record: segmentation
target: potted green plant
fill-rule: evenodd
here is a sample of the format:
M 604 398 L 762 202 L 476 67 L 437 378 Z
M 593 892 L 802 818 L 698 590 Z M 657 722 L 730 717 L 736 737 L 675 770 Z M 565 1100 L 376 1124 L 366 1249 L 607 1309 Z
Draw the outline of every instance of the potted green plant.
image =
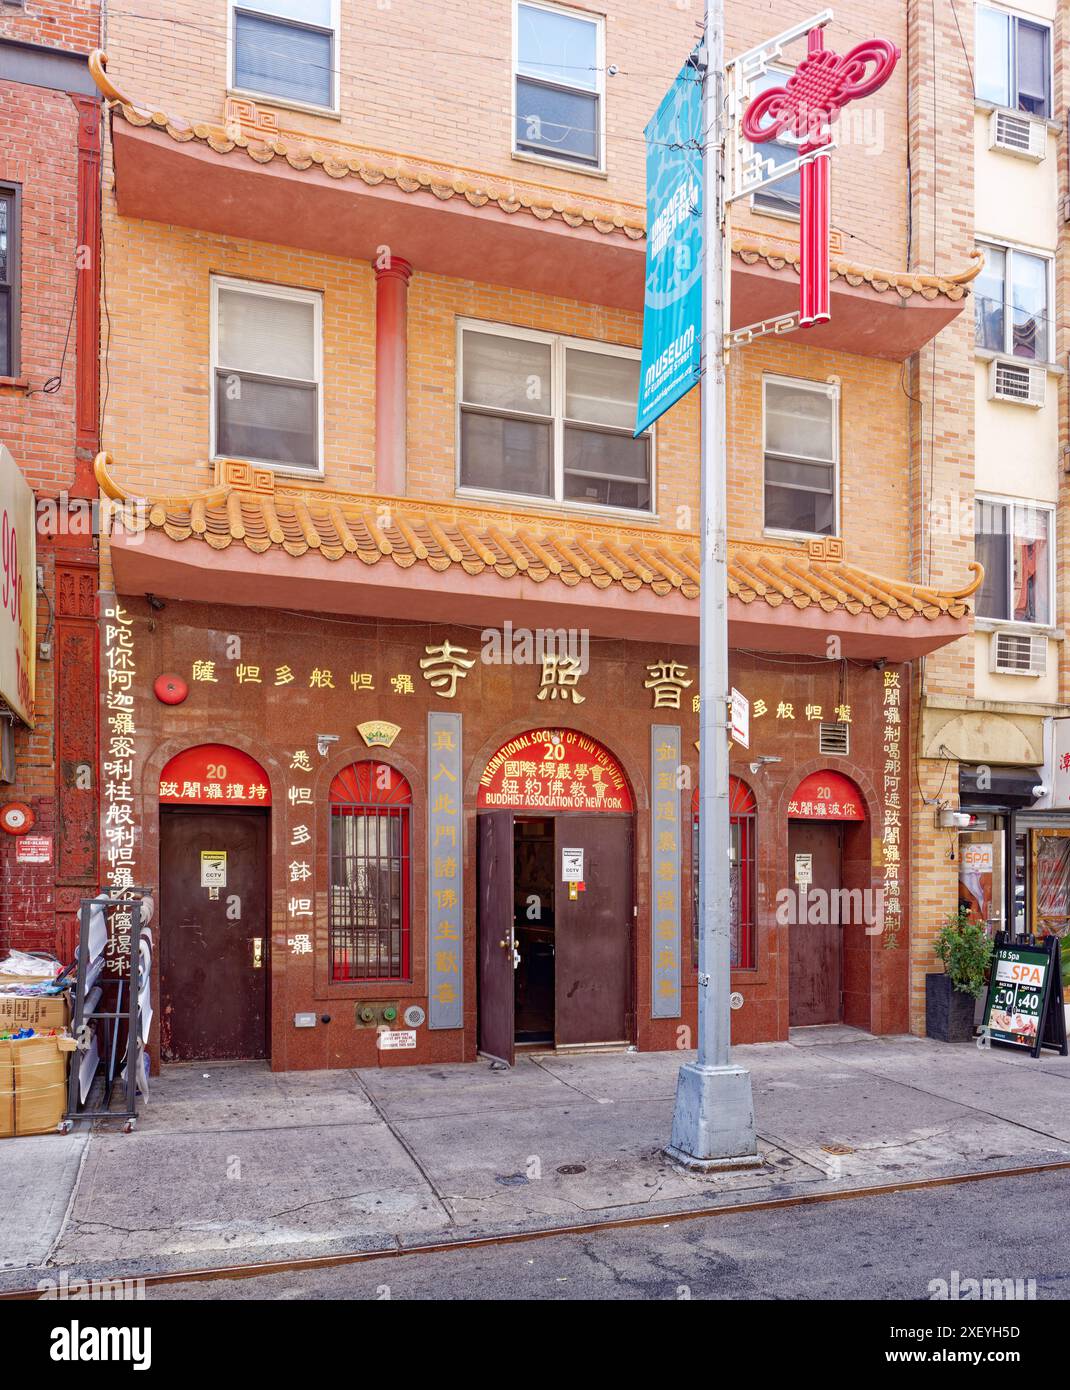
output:
M 934 950 L 944 964 L 944 971 L 926 974 L 926 1033 L 931 1038 L 949 1042 L 968 1041 L 973 1037 L 975 1001 L 982 994 L 992 950 L 992 943 L 986 932 L 984 924 L 972 921 L 967 907 L 961 904 L 957 911 L 948 914 L 934 942 Z

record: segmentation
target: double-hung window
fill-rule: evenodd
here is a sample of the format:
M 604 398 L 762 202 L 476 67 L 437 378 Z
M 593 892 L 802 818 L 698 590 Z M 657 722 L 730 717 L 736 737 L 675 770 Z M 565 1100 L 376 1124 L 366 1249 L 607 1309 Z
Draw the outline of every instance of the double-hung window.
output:
M 978 561 L 985 567 L 985 577 L 976 604 L 978 617 L 1012 622 L 1050 625 L 1052 621 L 1054 511 L 1051 506 L 979 498 L 976 503 L 975 548 Z
M 1043 118 L 1051 117 L 1051 30 L 1049 26 L 988 5 L 978 5 L 976 12 L 976 96 L 995 105 Z
M 215 277 L 212 282 L 213 305 L 212 362 L 212 456 L 236 458 L 312 473 L 322 472 L 322 297 L 316 292 Z
M 517 0 L 515 26 L 514 81 L 515 93 L 514 152 L 599 170 L 603 167 L 604 90 L 603 31 L 601 18 L 556 6 Z
M 832 536 L 837 531 L 838 459 L 839 454 L 838 387 L 828 383 L 768 376 L 763 381 L 764 481 L 764 525 L 767 530 Z
M 797 172 L 754 193 L 752 197 L 752 205 L 761 211 L 777 213 L 792 217 L 799 216 L 801 192 L 801 173 Z M 799 154 L 800 142 L 781 137 L 752 147 L 755 154 L 779 167 L 797 158 Z M 773 87 L 783 86 L 790 76 L 789 72 L 770 68 L 751 83 L 750 91 L 752 99 Z
M 20 262 L 19 251 L 19 190 L 17 186 L 0 184 L 0 377 L 14 377 L 18 375 Z
M 975 285 L 975 339 L 977 347 L 1021 358 L 1046 362 L 1050 355 L 1051 258 L 1008 247 L 984 245 L 985 265 Z
M 231 11 L 232 88 L 264 97 L 332 110 L 338 108 L 338 0 L 232 0 Z
M 633 440 L 640 371 L 639 353 L 632 349 L 478 323 L 460 325 L 459 358 L 459 483 L 461 487 L 576 504 L 650 512 L 653 501 L 652 435 L 649 431 Z

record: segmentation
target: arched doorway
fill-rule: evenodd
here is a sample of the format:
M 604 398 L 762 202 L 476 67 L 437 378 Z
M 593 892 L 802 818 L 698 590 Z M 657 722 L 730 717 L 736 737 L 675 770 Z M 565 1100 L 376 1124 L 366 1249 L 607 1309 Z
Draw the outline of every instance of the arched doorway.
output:
M 858 890 L 844 889 L 845 836 L 853 825 L 866 820 L 865 801 L 855 782 L 838 771 L 823 769 L 801 779 L 788 804 L 788 868 L 793 895 L 789 904 L 789 1026 L 811 1026 L 841 1022 L 844 1015 L 844 928 L 862 921 L 864 911 Z
M 185 749 L 167 762 L 160 775 L 160 930 L 161 1054 L 165 1060 L 262 1058 L 268 1055 L 269 897 L 269 825 L 271 797 L 268 775 L 255 759 L 233 746 L 213 743 Z
M 512 1064 L 517 1045 L 594 1046 L 628 1042 L 633 1039 L 634 800 L 628 778 L 616 757 L 597 740 L 570 728 L 532 729 L 505 742 L 487 763 L 478 787 L 479 1048 Z

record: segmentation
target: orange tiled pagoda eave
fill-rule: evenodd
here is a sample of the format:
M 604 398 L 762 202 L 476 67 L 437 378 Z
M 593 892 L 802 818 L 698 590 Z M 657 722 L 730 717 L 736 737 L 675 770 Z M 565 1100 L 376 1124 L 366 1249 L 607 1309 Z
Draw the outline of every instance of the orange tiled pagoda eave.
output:
M 116 590 L 200 602 L 472 625 L 584 628 L 599 636 L 695 645 L 698 641 L 699 549 L 697 536 L 640 524 L 626 526 L 570 514 L 439 503 L 308 488 L 237 461 L 219 464 L 220 485 L 195 493 L 145 498 L 115 482 L 108 454 L 100 454 L 95 467 L 101 490 L 117 506 L 109 540 Z M 847 562 L 837 538 L 794 544 L 729 543 L 729 620 L 731 645 L 744 649 L 824 655 L 829 635 L 840 637 L 843 655 L 862 659 L 911 660 L 969 632 L 971 596 L 984 575 L 976 564 L 969 584 L 954 592 L 874 575 Z
M 580 195 L 569 190 L 316 137 L 278 125 L 278 112 L 233 99 L 222 123 L 195 122 L 127 100 L 106 76 L 104 54 L 94 53 L 89 65 L 110 106 L 117 207 L 126 216 L 371 262 L 384 244 L 422 271 L 637 311 L 643 308 L 645 271 L 645 210 L 640 206 Z M 978 252 L 969 268 L 954 276 L 902 273 L 833 257 L 831 264 L 831 322 L 806 329 L 798 340 L 806 345 L 895 360 L 908 358 L 960 313 L 983 259 Z M 793 311 L 798 305 L 798 244 L 787 239 L 740 234 L 733 237 L 732 326 L 738 328 Z

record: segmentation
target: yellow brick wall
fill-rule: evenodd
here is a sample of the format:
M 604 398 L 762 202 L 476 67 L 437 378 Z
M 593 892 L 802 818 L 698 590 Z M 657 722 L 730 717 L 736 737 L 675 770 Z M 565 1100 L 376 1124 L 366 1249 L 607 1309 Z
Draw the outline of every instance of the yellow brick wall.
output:
M 572 8 L 605 16 L 606 62 L 620 70 L 606 81 L 606 175 L 519 160 L 511 154 L 513 0 L 439 0 L 434 4 L 401 4 L 380 0 L 342 0 L 340 116 L 327 117 L 264 100 L 257 104 L 278 112 L 280 124 L 327 142 L 339 141 L 458 165 L 599 199 L 642 205 L 645 197 L 645 148 L 642 131 L 699 35 L 702 15 L 698 0 L 605 0 Z M 127 5 L 108 12 L 108 75 L 129 100 L 193 120 L 220 121 L 227 90 L 227 0 L 190 0 L 179 6 Z M 903 62 L 889 83 L 842 122 L 833 185 L 832 217 L 850 259 L 887 268 L 902 268 L 906 253 L 906 66 Z M 873 35 L 886 36 L 906 50 L 905 11 L 899 0 L 858 0 L 836 8 L 836 18 L 826 31 L 826 45 L 840 52 Z M 807 4 L 775 7 L 728 0 L 726 54 L 739 53 L 816 11 Z M 751 225 L 771 235 L 797 239 L 797 225 L 779 218 L 757 215 L 740 203 L 735 213 L 737 226 Z M 786 51 L 790 62 L 800 61 L 806 45 L 797 43 Z

